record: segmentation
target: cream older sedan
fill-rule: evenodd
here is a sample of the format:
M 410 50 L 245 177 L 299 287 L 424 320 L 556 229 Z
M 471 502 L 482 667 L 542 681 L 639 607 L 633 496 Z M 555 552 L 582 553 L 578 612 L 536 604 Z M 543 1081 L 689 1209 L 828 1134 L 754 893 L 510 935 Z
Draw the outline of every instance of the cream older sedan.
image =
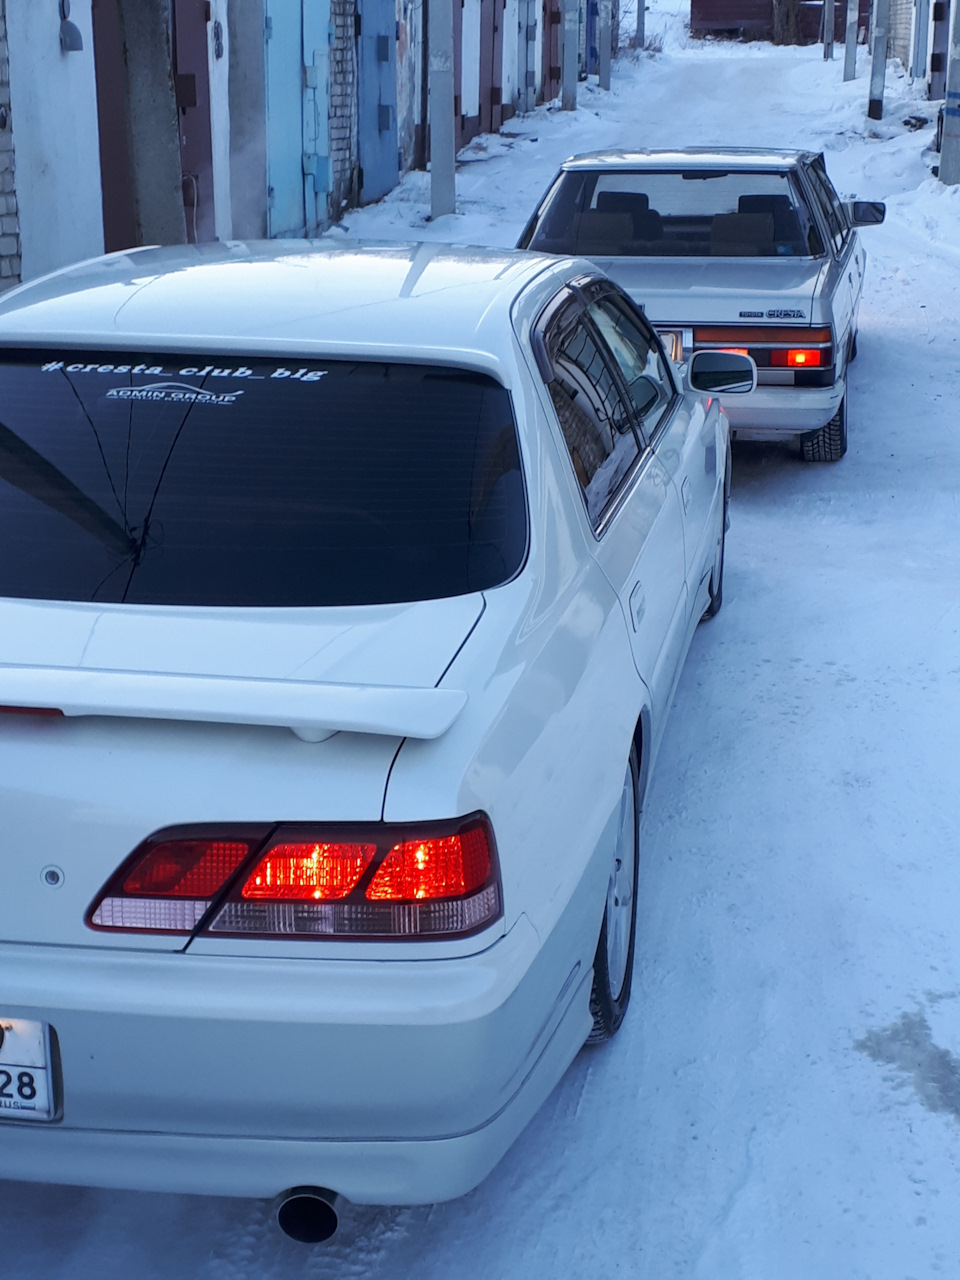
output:
M 696 622 L 720 607 L 728 464 L 728 427 L 715 391 L 754 384 L 749 358 L 704 352 L 679 376 L 638 309 L 587 263 L 521 253 L 405 245 L 341 248 L 276 243 L 132 252 L 82 264 L 6 295 L 0 304 L 0 863 L 0 1149 L 6 1178 L 280 1198 L 280 1225 L 297 1239 L 324 1239 L 336 1228 L 336 1194 L 365 1203 L 429 1202 L 465 1193 L 493 1168 L 586 1041 L 611 1037 L 630 997 L 640 808 L 672 695 Z
M 587 255 L 638 301 L 679 360 L 698 350 L 729 349 L 747 351 L 758 365 L 759 390 L 749 400 L 725 402 L 735 438 L 766 440 L 798 439 L 806 461 L 838 461 L 847 450 L 847 366 L 856 355 L 858 317 L 866 255 L 855 228 L 880 224 L 886 211 L 882 202 L 841 201 L 827 175 L 823 154 L 799 151 L 691 148 L 587 153 L 565 161 L 518 243 L 538 251 Z

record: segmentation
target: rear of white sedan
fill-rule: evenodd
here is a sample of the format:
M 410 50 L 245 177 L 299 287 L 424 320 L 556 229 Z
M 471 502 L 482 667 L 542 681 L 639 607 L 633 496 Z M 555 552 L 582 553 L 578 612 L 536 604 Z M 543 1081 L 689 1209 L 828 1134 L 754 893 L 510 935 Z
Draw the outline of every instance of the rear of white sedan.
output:
M 652 331 L 610 283 L 584 277 L 585 264 L 481 249 L 240 246 L 138 252 L 90 262 L 7 295 L 0 306 L 0 1154 L 5 1176 L 112 1187 L 266 1196 L 297 1187 L 286 1229 L 310 1239 L 331 1230 L 331 1194 L 366 1203 L 423 1203 L 463 1194 L 490 1172 L 586 1040 L 613 1034 L 629 1001 L 640 801 L 667 707 L 698 617 L 720 608 L 727 466 L 726 422 L 714 398 L 680 389 Z M 727 382 L 751 371 L 745 358 L 710 356 Z

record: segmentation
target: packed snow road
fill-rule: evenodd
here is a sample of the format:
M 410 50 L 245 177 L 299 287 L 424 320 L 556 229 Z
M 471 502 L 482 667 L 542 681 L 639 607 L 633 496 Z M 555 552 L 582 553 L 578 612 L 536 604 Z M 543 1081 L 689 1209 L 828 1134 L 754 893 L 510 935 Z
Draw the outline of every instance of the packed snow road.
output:
M 620 1036 L 605 1048 L 584 1051 L 516 1146 L 477 1192 L 450 1204 L 402 1210 L 349 1209 L 333 1243 L 311 1251 L 278 1237 L 264 1204 L 0 1183 L 3 1280 L 219 1280 L 314 1277 L 427 1280 L 630 1276 L 648 1280 L 912 1280 L 958 1274 L 960 1177 L 960 840 L 960 191 L 933 183 L 920 155 L 933 130 L 904 130 L 903 117 L 935 112 L 890 68 L 885 121 L 866 122 L 866 64 L 853 84 L 842 84 L 840 61 L 824 65 L 819 50 L 690 43 L 675 12 L 653 8 L 647 22 L 664 51 L 618 66 L 610 95 L 588 88 L 574 117 L 545 109 L 508 125 L 509 137 L 478 139 L 462 157 L 458 215 L 427 224 L 428 182 L 414 174 L 381 206 L 348 216 L 345 235 L 511 244 L 557 163 L 569 153 L 605 145 L 756 144 L 823 148 L 840 195 L 888 200 L 887 224 L 863 234 L 870 258 L 850 395 L 850 452 L 839 465 L 806 467 L 787 448 L 737 446 L 723 612 L 698 632 L 676 699 L 646 809 L 634 1003 Z

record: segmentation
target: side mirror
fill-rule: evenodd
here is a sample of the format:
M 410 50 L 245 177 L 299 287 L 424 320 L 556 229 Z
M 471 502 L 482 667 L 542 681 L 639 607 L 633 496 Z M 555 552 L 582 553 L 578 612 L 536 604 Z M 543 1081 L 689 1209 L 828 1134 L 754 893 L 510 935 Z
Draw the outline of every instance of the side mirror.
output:
M 722 351 L 697 351 L 692 354 L 687 366 L 685 380 L 692 391 L 719 394 L 747 394 L 753 391 L 757 384 L 757 368 L 752 357 L 734 352 Z
M 885 218 L 885 203 L 877 201 L 847 201 L 844 206 L 851 226 L 858 227 L 874 226 L 883 223 Z

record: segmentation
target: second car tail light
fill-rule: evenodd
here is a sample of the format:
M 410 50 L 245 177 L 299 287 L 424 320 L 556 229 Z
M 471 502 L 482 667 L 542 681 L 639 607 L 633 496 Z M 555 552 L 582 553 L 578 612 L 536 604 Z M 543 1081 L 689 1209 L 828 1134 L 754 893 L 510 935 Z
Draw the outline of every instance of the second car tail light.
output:
M 766 368 L 799 370 L 808 369 L 829 370 L 833 363 L 832 333 L 829 327 L 759 326 L 699 326 L 694 331 L 694 347 L 698 350 L 707 349 L 736 350 L 753 358 L 761 371 Z
M 818 348 L 791 348 L 784 350 L 770 350 L 770 363 L 772 367 L 803 368 L 820 367 L 822 362 L 822 351 Z

